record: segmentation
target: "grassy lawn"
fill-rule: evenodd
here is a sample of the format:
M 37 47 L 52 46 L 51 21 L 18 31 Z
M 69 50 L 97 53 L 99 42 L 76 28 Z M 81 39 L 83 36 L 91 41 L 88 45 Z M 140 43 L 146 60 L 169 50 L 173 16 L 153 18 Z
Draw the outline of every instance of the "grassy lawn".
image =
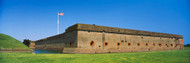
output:
M 0 53 L 0 63 L 190 63 L 190 47 L 185 47 L 185 49 L 183 50 L 164 51 L 160 51 L 144 52 L 140 52 L 122 53 L 117 53 L 95 54 L 41 54 L 23 53 L 14 53 L 16 52 L 10 53 Z

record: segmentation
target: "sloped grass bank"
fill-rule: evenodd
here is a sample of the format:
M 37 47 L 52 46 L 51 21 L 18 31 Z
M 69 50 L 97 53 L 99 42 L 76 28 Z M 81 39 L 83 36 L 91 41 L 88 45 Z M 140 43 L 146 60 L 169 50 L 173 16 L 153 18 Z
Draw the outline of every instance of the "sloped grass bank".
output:
M 30 48 L 29 48 L 25 45 L 19 41 L 12 37 L 4 34 L 0 33 L 0 50 L 6 51 L 7 50 L 14 50 L 12 51 L 17 50 L 22 50 L 20 51 L 26 50 L 30 50 Z

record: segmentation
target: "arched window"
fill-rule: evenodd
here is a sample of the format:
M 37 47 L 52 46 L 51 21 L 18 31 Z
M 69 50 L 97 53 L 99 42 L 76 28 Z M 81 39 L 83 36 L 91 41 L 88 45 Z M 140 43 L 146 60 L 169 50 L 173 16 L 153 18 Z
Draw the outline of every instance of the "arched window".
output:
M 167 46 L 168 48 L 168 44 L 164 44 Z
M 153 46 L 155 46 L 155 43 L 153 43 Z
M 127 42 L 127 40 L 124 41 Z
M 173 44 L 170 45 L 173 46 Z
M 110 44 L 108 42 L 104 42 L 104 46 L 108 46 Z
M 161 43 L 159 43 L 159 46 L 161 46 Z
M 140 46 L 140 43 L 137 43 L 137 46 Z
M 95 44 L 95 42 L 93 41 L 91 41 L 89 42 L 90 46 L 94 46 Z
M 127 45 L 130 46 L 132 45 L 131 42 L 128 42 Z
M 69 45 L 72 46 L 72 42 L 70 42 Z
M 148 43 L 146 43 L 146 46 L 148 46 Z
M 176 48 L 178 45 L 179 44 L 176 44 Z
M 124 40 L 121 40 L 121 42 L 124 42 Z
M 179 44 L 175 44 L 175 49 L 178 45 Z
M 117 46 L 121 46 L 121 42 L 117 42 Z

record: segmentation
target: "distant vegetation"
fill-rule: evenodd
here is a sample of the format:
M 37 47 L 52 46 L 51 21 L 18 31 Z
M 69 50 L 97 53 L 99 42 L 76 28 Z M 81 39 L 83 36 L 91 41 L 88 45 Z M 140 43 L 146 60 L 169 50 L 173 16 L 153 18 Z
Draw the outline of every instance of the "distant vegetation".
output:
M 190 47 L 190 44 L 186 44 L 186 45 L 183 46 L 185 47 Z
M 155 51 L 143 52 L 139 52 L 121 53 L 114 53 L 96 54 L 41 54 L 23 53 L 0 53 L 0 63 L 190 63 L 190 47 L 185 47 L 185 49 L 184 50 L 180 50 L 164 51 Z
M 18 49 L 19 51 L 19 49 L 26 50 L 30 50 L 30 48 L 29 48 L 25 45 L 19 41 L 12 37 L 4 34 L 0 33 L 0 50 L 14 49 Z
M 24 39 L 23 44 L 24 44 L 29 47 L 31 41 L 28 39 Z

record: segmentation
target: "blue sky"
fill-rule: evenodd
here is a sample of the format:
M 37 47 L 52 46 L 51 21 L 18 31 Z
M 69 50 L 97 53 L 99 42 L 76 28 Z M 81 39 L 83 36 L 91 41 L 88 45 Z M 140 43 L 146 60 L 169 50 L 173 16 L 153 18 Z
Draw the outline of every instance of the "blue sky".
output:
M 189 44 L 190 42 L 190 1 L 188 0 L 0 0 L 0 33 L 3 33 L 11 36 L 21 41 L 23 41 L 23 39 L 27 39 L 36 40 L 55 35 L 57 34 L 56 28 L 57 12 L 59 11 L 64 13 L 65 15 L 60 17 L 60 32 L 63 33 L 67 27 L 77 23 L 94 24 L 98 25 L 115 27 L 131 29 L 150 31 L 157 32 L 176 34 L 183 35 L 185 44 Z

